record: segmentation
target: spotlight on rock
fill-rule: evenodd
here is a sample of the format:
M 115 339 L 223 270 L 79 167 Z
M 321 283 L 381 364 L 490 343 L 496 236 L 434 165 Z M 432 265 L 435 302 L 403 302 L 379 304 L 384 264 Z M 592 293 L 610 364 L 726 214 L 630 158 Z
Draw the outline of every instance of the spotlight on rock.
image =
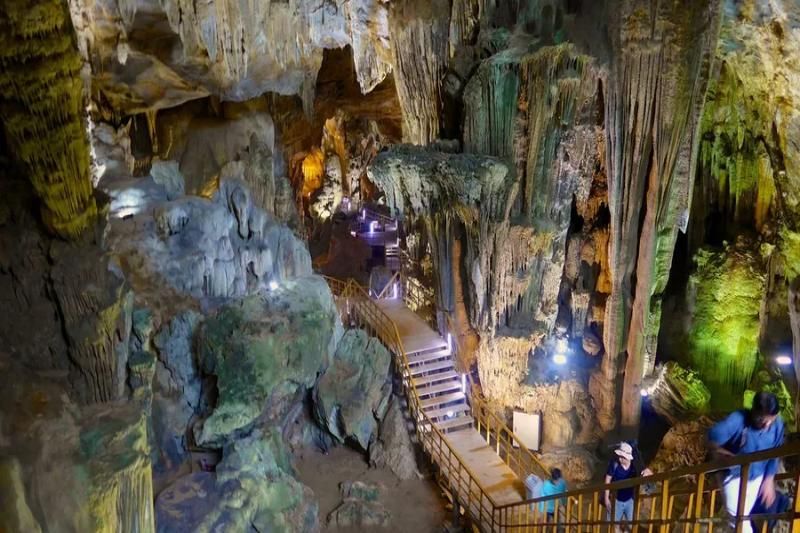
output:
M 277 281 L 273 280 L 271 280 L 268 285 L 269 289 L 273 291 L 277 289 L 278 288 L 278 284 Z
M 790 366 L 792 363 L 792 359 L 790 356 L 786 355 L 780 355 L 775 358 L 775 363 L 781 366 Z
M 567 358 L 566 354 L 562 353 L 557 353 L 553 355 L 553 362 L 558 365 L 563 365 L 567 363 Z

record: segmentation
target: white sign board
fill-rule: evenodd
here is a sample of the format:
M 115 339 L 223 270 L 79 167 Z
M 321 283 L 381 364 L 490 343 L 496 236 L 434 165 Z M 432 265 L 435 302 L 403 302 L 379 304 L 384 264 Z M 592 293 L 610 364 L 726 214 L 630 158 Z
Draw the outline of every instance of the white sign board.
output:
M 515 411 L 513 414 L 513 431 L 519 438 L 523 445 L 532 451 L 539 451 L 541 440 L 541 414 L 529 414 Z M 513 446 L 519 446 L 515 441 Z

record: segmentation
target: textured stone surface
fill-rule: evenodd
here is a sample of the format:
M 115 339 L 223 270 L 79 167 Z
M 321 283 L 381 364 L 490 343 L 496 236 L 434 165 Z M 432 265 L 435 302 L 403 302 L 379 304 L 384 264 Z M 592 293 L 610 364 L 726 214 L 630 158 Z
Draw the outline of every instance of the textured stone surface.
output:
M 194 431 L 198 443 L 216 446 L 229 442 L 239 432 L 248 428 L 262 413 L 268 418 L 280 417 L 285 413 L 296 391 L 302 387 L 309 388 L 315 383 L 318 374 L 328 366 L 334 346 L 341 335 L 337 311 L 326 282 L 320 277 L 313 276 L 284 282 L 275 290 L 255 295 L 225 306 L 213 317 L 203 323 L 200 342 L 200 359 L 203 372 L 217 376 L 218 401 L 213 413 Z
M 150 458 L 145 413 L 135 404 L 108 404 L 79 407 L 68 398 L 62 385 L 50 378 L 35 374 L 0 356 L 0 401 L 20 408 L 0 414 L 0 454 L 5 458 L 0 469 L 4 477 L 3 490 L 10 499 L 3 498 L 2 523 L 27 525 L 21 529 L 10 527 L 9 531 L 154 531 Z
M 376 485 L 359 481 L 347 482 L 342 483 L 340 487 L 343 499 L 342 504 L 331 512 L 328 518 L 328 526 L 361 528 L 370 527 L 388 527 L 391 519 L 390 513 L 378 501 L 380 488 Z
M 708 413 L 710 407 L 711 393 L 696 372 L 682 367 L 676 362 L 670 361 L 656 370 L 656 381 L 649 391 L 649 401 L 655 411 L 673 424 Z
M 314 390 L 314 399 L 316 414 L 323 424 L 340 443 L 352 438 L 362 450 L 366 452 L 376 435 L 381 416 L 379 407 L 391 391 L 386 384 L 388 378 L 391 356 L 378 339 L 371 337 L 362 330 L 349 330 L 341 337 L 330 365 L 321 377 Z
M 292 477 L 287 451 L 279 434 L 255 432 L 250 436 L 235 442 L 225 448 L 222 461 L 216 466 L 216 472 L 196 472 L 181 478 L 159 495 L 155 504 L 157 530 L 163 533 L 186 530 L 201 532 L 224 531 L 283 531 L 314 532 L 319 530 L 316 504 L 310 490 Z
M 371 443 L 369 450 L 370 466 L 390 469 L 399 479 L 404 480 L 412 479 L 420 476 L 416 459 L 417 452 L 412 441 L 409 426 L 412 422 L 407 419 L 403 411 L 398 397 L 393 395 L 386 415 L 381 423 L 377 440 Z
M 153 285 L 146 280 L 157 274 L 171 290 L 195 297 L 239 297 L 268 287 L 271 281 L 277 282 L 310 274 L 311 263 L 307 248 L 286 226 L 280 224 L 253 203 L 250 191 L 242 181 L 232 179 L 223 181 L 212 201 L 197 197 L 184 197 L 171 202 L 155 202 L 150 206 L 142 205 L 132 219 L 114 221 L 109 243 L 125 260 L 128 272 L 132 274 L 134 289 L 146 293 Z M 139 180 L 127 189 L 129 195 L 134 195 L 148 180 Z
M 679 468 L 694 466 L 702 463 L 706 460 L 707 452 L 706 444 L 708 431 L 713 423 L 708 417 L 702 417 L 696 420 L 679 422 L 668 431 L 663 439 L 655 457 L 649 466 L 656 473 L 664 472 Z

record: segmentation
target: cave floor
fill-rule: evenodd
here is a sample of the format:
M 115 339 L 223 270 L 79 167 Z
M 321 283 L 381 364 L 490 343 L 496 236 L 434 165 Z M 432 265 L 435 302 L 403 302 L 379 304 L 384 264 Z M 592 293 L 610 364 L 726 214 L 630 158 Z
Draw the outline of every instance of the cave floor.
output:
M 425 533 L 441 531 L 448 515 L 445 507 L 447 503 L 435 482 L 430 479 L 417 479 L 401 481 L 388 469 L 370 468 L 360 453 L 345 447 L 336 447 L 327 456 L 313 449 L 307 449 L 297 456 L 295 462 L 301 482 L 312 489 L 318 501 L 321 532 L 352 533 L 371 533 L 404 532 Z M 360 481 L 378 484 L 381 489 L 379 501 L 391 514 L 391 522 L 388 528 L 344 528 L 326 525 L 327 517 L 342 501 L 339 486 L 343 481 Z

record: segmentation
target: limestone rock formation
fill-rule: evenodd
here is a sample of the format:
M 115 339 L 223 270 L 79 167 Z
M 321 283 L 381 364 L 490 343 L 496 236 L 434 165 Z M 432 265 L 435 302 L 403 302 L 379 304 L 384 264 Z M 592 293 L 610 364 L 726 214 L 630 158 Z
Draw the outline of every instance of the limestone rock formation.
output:
M 342 504 L 331 512 L 328 518 L 328 524 L 339 527 L 354 527 L 358 528 L 373 527 L 387 527 L 391 518 L 390 514 L 378 501 L 380 488 L 376 485 L 358 481 L 343 482 L 340 487 L 343 500 Z
M 40 231 L 36 221 L 31 215 L 34 204 L 27 185 L 10 181 L 0 194 L 9 211 L 0 225 L 0 302 L 14 320 L 0 320 L 0 336 L 5 350 L 35 370 L 65 372 L 70 396 L 81 403 L 94 403 L 121 399 L 125 393 L 125 369 L 128 356 L 128 336 L 132 308 L 130 289 L 111 255 L 99 248 L 98 241 L 88 235 L 76 241 L 68 242 L 52 238 Z
M 679 468 L 698 465 L 706 460 L 707 452 L 707 433 L 713 423 L 708 417 L 701 417 L 695 420 L 679 422 L 671 428 L 664 437 L 655 457 L 648 466 L 656 473 L 665 472 Z
M 222 461 L 217 465 L 215 472 L 196 472 L 181 478 L 159 494 L 155 505 L 157 530 L 164 533 L 183 530 L 206 532 L 225 530 L 236 531 L 293 531 L 314 532 L 319 530 L 316 504 L 309 489 L 294 479 L 287 451 L 279 433 L 257 431 L 245 438 L 231 444 L 224 449 Z
M 411 438 L 409 427 L 410 421 L 406 417 L 402 409 L 399 396 L 392 396 L 385 416 L 380 425 L 378 438 L 370 444 L 369 453 L 370 465 L 379 468 L 389 468 L 400 480 L 407 480 L 420 476 L 416 458 L 417 452 Z
M 44 531 L 56 529 L 71 531 L 154 531 L 153 519 L 151 470 L 145 413 L 135 404 L 110 403 L 80 407 L 69 399 L 63 387 L 49 376 L 32 372 L 5 357 L 0 357 L 0 400 L 7 405 L 18 405 L 18 409 L 4 411 L 0 417 L 0 454 L 5 458 L 0 469 L 4 496 L 0 505 L 1 524 L 8 524 L 10 531 Z
M 652 406 L 657 413 L 674 425 L 679 422 L 694 418 L 708 413 L 710 409 L 711 393 L 696 372 L 682 367 L 676 361 L 669 361 L 656 371 L 655 383 L 650 388 L 648 397 Z
M 171 202 L 156 198 L 149 204 L 140 191 L 149 183 L 148 179 L 119 184 L 123 189 L 117 194 L 144 198 L 136 208 L 133 221 L 122 220 L 113 225 L 109 244 L 121 255 L 125 256 L 128 267 L 137 272 L 136 279 L 142 281 L 152 273 L 159 274 L 171 289 L 195 298 L 242 296 L 269 287 L 270 283 L 307 275 L 311 273 L 311 260 L 305 245 L 286 227 L 273 219 L 253 203 L 249 189 L 239 180 L 224 180 L 212 201 L 197 197 L 183 197 Z M 134 283 L 134 289 L 143 292 L 153 291 L 151 286 Z
M 4 66 L 0 79 L 0 115 L 11 154 L 24 165 L 27 176 L 44 204 L 41 212 L 44 223 L 53 234 L 72 239 L 95 225 L 98 212 L 90 175 L 89 142 L 86 133 L 87 120 L 83 81 L 80 75 L 81 59 L 75 47 L 75 37 L 68 7 L 58 0 L 39 2 L 34 6 L 12 0 L 6 0 L 0 6 L 0 24 L 2 36 L 0 59 Z
M 381 412 L 381 407 L 386 405 L 391 388 L 387 383 L 391 357 L 388 351 L 377 338 L 371 337 L 362 330 L 349 330 L 341 337 L 330 365 L 319 380 L 314 390 L 314 399 L 316 414 L 323 424 L 340 443 L 352 438 L 362 450 L 366 451 L 376 436 L 378 424 L 386 413 L 385 408 Z
M 694 310 L 689 331 L 689 362 L 698 372 L 711 391 L 711 403 L 716 406 L 738 404 L 740 392 L 749 382 L 754 372 L 758 353 L 758 343 L 759 317 L 765 284 L 765 277 L 760 257 L 756 256 L 745 242 L 727 247 L 724 251 L 700 250 L 695 258 L 697 270 L 691 278 L 687 289 Z
M 284 415 L 298 390 L 313 386 L 318 376 L 329 364 L 333 349 L 341 335 L 341 327 L 332 297 L 325 281 L 318 277 L 307 277 L 284 282 L 273 290 L 252 296 L 225 306 L 213 317 L 204 322 L 200 336 L 200 367 L 204 373 L 215 375 L 218 399 L 213 411 L 194 432 L 197 442 L 204 445 L 219 446 L 231 441 L 239 432 L 247 429 L 260 417 L 275 419 Z

